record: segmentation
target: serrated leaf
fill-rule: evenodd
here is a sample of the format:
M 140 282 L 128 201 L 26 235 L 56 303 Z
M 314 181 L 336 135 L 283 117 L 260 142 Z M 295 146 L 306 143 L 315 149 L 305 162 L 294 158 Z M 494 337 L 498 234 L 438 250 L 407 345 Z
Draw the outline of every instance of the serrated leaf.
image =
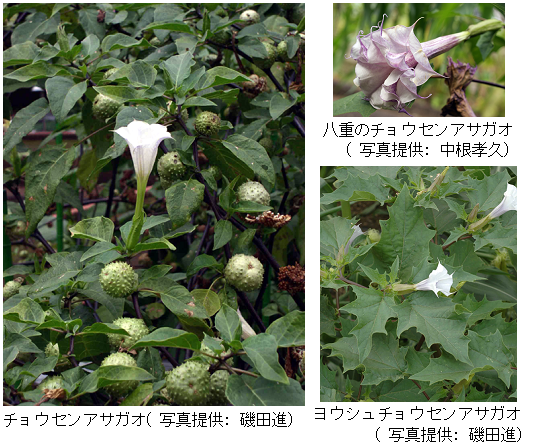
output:
M 358 112 L 364 117 L 368 117 L 377 110 L 368 102 L 364 98 L 364 92 L 359 92 L 357 93 L 340 99 L 333 102 L 333 116 L 337 116 L 342 114 L 349 113 Z

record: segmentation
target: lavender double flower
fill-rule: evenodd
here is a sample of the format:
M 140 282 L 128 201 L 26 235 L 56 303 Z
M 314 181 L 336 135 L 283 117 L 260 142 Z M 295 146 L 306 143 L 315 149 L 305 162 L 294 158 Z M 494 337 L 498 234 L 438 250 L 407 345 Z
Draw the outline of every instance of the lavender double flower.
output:
M 361 30 L 358 36 L 356 44 L 352 47 L 351 56 L 357 63 L 355 70 L 356 74 L 354 82 L 364 93 L 366 98 L 375 109 L 390 109 L 405 112 L 405 104 L 417 98 L 423 98 L 417 92 L 417 86 L 422 85 L 433 75 L 440 75 L 433 70 L 421 45 L 414 33 L 415 24 L 409 27 L 399 25 L 383 29 L 383 19 L 377 30 L 371 32 L 367 35 L 363 35 Z
M 423 84 L 432 76 L 444 77 L 432 69 L 429 60 L 446 52 L 460 43 L 472 37 L 487 31 L 500 29 L 505 24 L 495 19 L 487 20 L 471 26 L 465 31 L 455 34 L 440 37 L 421 44 L 414 33 L 414 28 L 417 22 L 409 27 L 398 25 L 388 28 L 383 28 L 383 20 L 376 26 L 372 26 L 370 34 L 364 35 L 360 30 L 356 43 L 351 50 L 351 57 L 357 62 L 355 70 L 356 76 L 354 82 L 364 93 L 365 97 L 375 109 L 390 109 L 409 114 L 405 108 L 408 103 L 418 98 L 424 98 L 417 93 L 417 87 Z

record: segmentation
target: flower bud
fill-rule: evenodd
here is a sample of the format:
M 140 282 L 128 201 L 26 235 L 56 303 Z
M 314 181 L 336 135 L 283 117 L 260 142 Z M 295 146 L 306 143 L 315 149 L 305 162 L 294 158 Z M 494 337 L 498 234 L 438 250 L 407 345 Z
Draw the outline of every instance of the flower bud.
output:
M 398 283 L 396 283 L 392 285 L 393 292 L 394 291 L 402 295 L 411 292 L 415 290 L 415 285 L 404 284 Z
M 442 172 L 443 173 L 438 174 L 431 185 L 428 189 L 428 191 L 432 192 L 437 189 L 438 189 L 445 177 L 450 167 L 446 167 Z
M 455 288 L 456 290 L 456 292 L 460 290 L 463 286 L 464 285 L 466 284 L 466 281 L 463 281 L 459 282 Z
M 369 239 L 370 243 L 376 243 L 380 241 L 381 239 L 381 233 L 377 230 L 373 229 L 369 229 L 367 233 L 368 241 Z
M 505 272 L 507 272 L 507 262 L 509 258 L 509 255 L 506 249 L 501 249 L 496 251 L 496 255 L 494 259 L 492 261 L 492 265 L 497 268 Z
M 467 222 L 471 223 L 474 222 L 477 218 L 478 213 L 479 209 L 479 204 L 477 203 L 470 213 L 467 219 Z

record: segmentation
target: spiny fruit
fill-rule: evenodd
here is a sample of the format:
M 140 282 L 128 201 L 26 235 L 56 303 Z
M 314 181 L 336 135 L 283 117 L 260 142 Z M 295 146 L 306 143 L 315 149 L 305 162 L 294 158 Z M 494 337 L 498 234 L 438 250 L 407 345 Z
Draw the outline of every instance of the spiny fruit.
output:
M 66 397 L 65 382 L 61 376 L 50 376 L 45 378 L 37 388 L 43 392 L 47 398 L 56 399 L 62 400 Z
M 286 41 L 281 41 L 277 46 L 277 55 L 281 61 L 286 62 L 287 62 L 291 59 L 288 56 L 287 50 L 288 46 Z
M 161 178 L 167 181 L 172 183 L 184 177 L 187 171 L 187 169 L 181 161 L 177 152 L 169 152 L 162 156 L 159 160 L 157 166 L 157 171 Z
M 114 366 L 123 366 L 136 367 L 137 365 L 135 359 L 126 353 L 120 352 L 111 354 L 102 361 L 101 367 Z M 134 380 L 122 380 L 107 386 L 106 387 L 107 392 L 115 398 L 126 395 L 134 390 L 138 385 L 138 381 Z
M 250 81 L 243 82 L 242 85 L 244 94 L 248 97 L 253 98 L 257 96 L 261 93 L 268 90 L 267 81 L 265 77 L 261 77 L 255 74 L 249 75 Z
M 104 121 L 109 118 L 113 116 L 118 110 L 121 105 L 121 103 L 111 98 L 99 93 L 96 97 L 93 103 L 93 113 L 94 117 L 101 121 Z
M 276 60 L 277 56 L 277 51 L 276 47 L 272 44 L 268 42 L 262 42 L 268 54 L 267 58 L 255 58 L 253 59 L 255 63 L 259 68 L 264 69 L 269 69 L 273 65 Z
M 220 117 L 216 114 L 208 111 L 204 111 L 197 116 L 194 126 L 197 132 L 202 135 L 207 136 L 211 136 L 217 134 L 220 129 L 221 123 Z
M 60 355 L 59 345 L 49 342 L 45 348 L 45 356 L 48 357 L 55 356 L 59 358 L 55 366 L 55 372 L 61 373 L 62 372 L 72 368 L 72 364 L 69 359 Z
M 243 20 L 247 22 L 247 25 L 249 25 L 257 23 L 260 21 L 260 17 L 258 13 L 254 10 L 247 10 L 242 12 L 240 16 L 240 20 Z
M 257 142 L 267 150 L 269 150 L 273 148 L 273 144 L 272 140 L 268 137 L 264 137 Z
M 207 401 L 207 405 L 214 406 L 223 406 L 229 403 L 225 393 L 229 376 L 228 372 L 224 370 L 218 370 L 211 375 L 210 380 L 209 393 Z
M 195 361 L 188 361 L 179 366 L 174 368 L 166 377 L 166 387 L 169 395 L 175 404 L 189 406 L 201 406 L 206 404 L 209 393 L 210 385 L 210 375 L 208 371 L 208 367 L 206 363 Z
M 114 262 L 105 266 L 100 273 L 99 280 L 102 287 L 107 294 L 115 298 L 121 298 L 129 295 L 136 290 L 138 282 L 138 276 L 129 264 L 122 262 Z
M 220 45 L 225 45 L 229 43 L 232 37 L 231 32 L 227 29 L 225 29 L 213 35 L 210 39 L 213 42 Z
M 19 277 L 20 278 L 16 278 L 12 281 L 7 282 L 4 286 L 3 289 L 3 297 L 5 301 L 18 293 L 21 287 L 23 280 L 23 279 Z
M 237 197 L 238 201 L 250 201 L 255 202 L 262 205 L 268 206 L 270 203 L 270 195 L 261 183 L 254 181 L 249 181 L 238 187 L 237 192 Z
M 237 290 L 247 292 L 255 290 L 260 288 L 262 284 L 264 274 L 264 270 L 261 262 L 256 258 L 254 256 L 242 254 L 237 254 L 230 259 L 224 271 L 225 277 L 228 283 L 235 287 Z
M 129 336 L 118 334 L 107 334 L 111 346 L 117 348 L 121 347 L 130 350 L 134 344 L 144 336 L 149 334 L 149 330 L 143 321 L 143 320 L 135 318 L 120 318 L 113 321 L 113 324 L 123 329 L 129 333 Z
M 212 165 L 207 169 L 212 175 L 216 181 L 220 180 L 222 177 L 222 173 L 218 166 Z

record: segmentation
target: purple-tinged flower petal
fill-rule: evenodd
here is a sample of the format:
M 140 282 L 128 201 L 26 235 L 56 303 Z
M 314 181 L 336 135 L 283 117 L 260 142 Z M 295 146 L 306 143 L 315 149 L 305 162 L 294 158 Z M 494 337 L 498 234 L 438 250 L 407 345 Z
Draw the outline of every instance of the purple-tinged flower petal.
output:
M 359 33 L 356 44 L 352 47 L 351 56 L 357 62 L 355 71 L 356 75 L 354 83 L 359 86 L 373 107 L 377 109 L 392 109 L 405 112 L 405 105 L 415 99 L 424 98 L 417 94 L 417 86 L 423 85 L 432 75 L 440 75 L 432 69 L 427 56 L 414 32 L 415 23 L 409 27 L 399 25 L 389 28 L 383 28 L 383 19 L 378 28 L 367 35 Z

